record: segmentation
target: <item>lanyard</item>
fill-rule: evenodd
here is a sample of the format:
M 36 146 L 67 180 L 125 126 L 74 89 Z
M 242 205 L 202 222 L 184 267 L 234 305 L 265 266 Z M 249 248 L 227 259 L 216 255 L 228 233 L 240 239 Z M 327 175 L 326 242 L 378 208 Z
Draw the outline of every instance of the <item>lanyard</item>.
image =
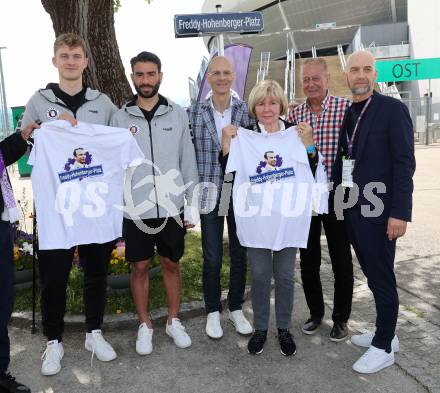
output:
M 367 108 L 371 101 L 372 97 L 371 95 L 368 100 L 364 106 L 356 122 L 352 135 L 350 139 L 348 137 L 348 133 L 346 133 L 348 145 L 348 156 L 351 157 L 352 155 L 354 139 L 361 120 Z
M 324 119 L 324 113 L 327 109 L 323 108 L 319 114 L 313 112 L 310 107 L 309 111 L 310 125 L 312 126 L 312 130 L 313 138 L 318 148 L 322 143 L 324 138 L 323 139 Z M 319 131 L 317 128 L 319 122 Z M 320 121 L 318 122 L 319 117 L 320 117 Z

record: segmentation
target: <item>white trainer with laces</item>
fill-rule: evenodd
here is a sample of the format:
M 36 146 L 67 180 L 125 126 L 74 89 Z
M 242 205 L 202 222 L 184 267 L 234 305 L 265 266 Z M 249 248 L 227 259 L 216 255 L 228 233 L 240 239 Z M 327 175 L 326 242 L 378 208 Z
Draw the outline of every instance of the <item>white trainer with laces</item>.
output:
M 359 373 L 368 374 L 374 373 L 379 371 L 394 364 L 395 361 L 394 356 L 394 352 L 387 353 L 385 350 L 377 348 L 371 345 L 367 351 L 353 364 L 353 370 Z
M 136 352 L 140 355 L 147 355 L 152 353 L 153 348 L 152 343 L 153 329 L 150 329 L 144 321 L 139 327 L 137 335 L 136 346 Z
M 232 311 L 234 312 L 229 311 L 229 318 L 238 333 L 242 335 L 249 335 L 253 333 L 253 329 L 251 324 L 250 323 L 246 318 L 244 315 L 242 310 L 235 310 L 237 311 Z
M 99 361 L 108 362 L 115 359 L 117 356 L 114 350 L 110 344 L 105 340 L 102 334 L 101 330 L 97 329 L 90 333 L 86 333 L 85 349 L 92 352 L 92 361 L 95 354 Z
M 375 332 L 373 331 L 368 331 L 364 333 L 359 335 L 352 335 L 351 340 L 352 344 L 362 347 L 370 347 L 375 334 Z M 395 335 L 393 339 L 391 344 L 392 350 L 395 353 L 399 352 L 399 341 L 397 336 Z
M 41 374 L 47 376 L 54 375 L 58 373 L 61 369 L 61 359 L 63 358 L 64 354 L 63 344 L 57 340 L 52 340 L 47 342 L 46 350 L 44 352 L 42 356 L 42 360 Z
M 191 346 L 191 339 L 186 332 L 184 327 L 178 318 L 172 318 L 171 324 L 166 323 L 166 334 L 173 339 L 176 346 L 180 348 L 186 348 Z
M 219 339 L 223 336 L 223 332 L 220 321 L 220 313 L 218 311 L 214 312 L 208 313 L 207 318 L 205 330 L 209 338 L 214 339 Z

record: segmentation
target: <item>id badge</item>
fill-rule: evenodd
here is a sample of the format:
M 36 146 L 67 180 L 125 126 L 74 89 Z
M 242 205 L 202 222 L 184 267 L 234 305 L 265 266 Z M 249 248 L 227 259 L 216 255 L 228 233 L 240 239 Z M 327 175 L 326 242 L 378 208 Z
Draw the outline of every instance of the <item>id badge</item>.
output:
M 355 161 L 356 160 L 348 159 L 343 159 L 342 176 L 342 186 L 345 187 L 352 188 L 353 186 L 353 172 Z

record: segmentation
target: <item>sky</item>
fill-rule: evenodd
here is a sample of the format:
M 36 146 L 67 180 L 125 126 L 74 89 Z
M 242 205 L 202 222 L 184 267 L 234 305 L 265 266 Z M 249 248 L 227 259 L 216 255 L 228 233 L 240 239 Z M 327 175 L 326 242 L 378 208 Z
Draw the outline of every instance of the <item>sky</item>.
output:
M 115 26 L 118 45 L 127 76 L 129 76 L 130 68 L 129 59 L 144 50 L 154 52 L 161 58 L 164 77 L 160 93 L 183 105 L 189 104 L 188 77 L 196 79 L 203 56 L 209 56 L 202 38 L 175 38 L 173 18 L 175 14 L 185 14 L 200 13 L 203 0 L 154 0 L 149 4 L 144 0 L 121 0 L 122 6 L 115 15 Z M 54 33 L 51 20 L 39 0 L 0 0 L 0 47 L 8 47 L 2 51 L 2 59 L 8 107 L 24 105 L 34 92 L 48 83 L 58 81 L 57 71 L 52 64 Z

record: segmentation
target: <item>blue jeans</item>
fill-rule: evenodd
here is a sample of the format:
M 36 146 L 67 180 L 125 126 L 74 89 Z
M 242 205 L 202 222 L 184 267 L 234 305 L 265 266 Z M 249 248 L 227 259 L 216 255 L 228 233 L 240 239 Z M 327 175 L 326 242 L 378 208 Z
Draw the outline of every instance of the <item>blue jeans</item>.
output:
M 222 311 L 221 298 L 220 272 L 222 263 L 223 249 L 224 216 L 219 216 L 219 208 L 217 204 L 215 209 L 209 213 L 201 215 L 201 226 L 203 257 L 203 289 L 206 313 Z M 232 205 L 230 202 L 228 213 L 226 217 L 228 229 L 230 264 L 230 270 L 228 300 L 229 311 L 241 310 L 244 299 L 244 293 L 246 281 L 246 248 L 241 245 L 237 237 L 236 227 Z
M 0 221 L 0 373 L 6 372 L 8 368 L 10 360 L 10 343 L 8 333 L 8 325 L 11 315 L 13 307 L 13 282 L 14 278 L 13 257 L 13 243 L 12 228 L 10 222 Z

